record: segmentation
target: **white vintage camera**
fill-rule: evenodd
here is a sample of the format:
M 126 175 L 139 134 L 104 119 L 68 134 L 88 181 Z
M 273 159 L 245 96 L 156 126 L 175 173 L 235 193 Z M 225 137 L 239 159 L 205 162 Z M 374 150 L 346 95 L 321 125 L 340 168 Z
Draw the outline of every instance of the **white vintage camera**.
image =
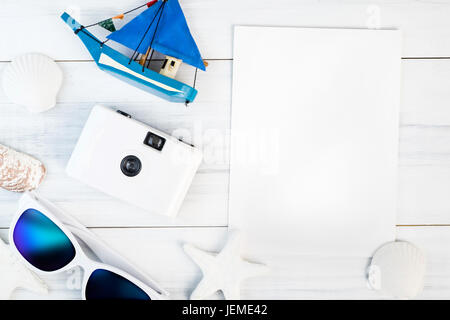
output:
M 198 149 L 132 118 L 124 112 L 97 105 L 92 111 L 69 161 L 66 170 L 69 176 L 73 177 L 108 194 L 128 202 L 151 212 L 175 217 L 179 209 L 202 159 L 202 154 Z

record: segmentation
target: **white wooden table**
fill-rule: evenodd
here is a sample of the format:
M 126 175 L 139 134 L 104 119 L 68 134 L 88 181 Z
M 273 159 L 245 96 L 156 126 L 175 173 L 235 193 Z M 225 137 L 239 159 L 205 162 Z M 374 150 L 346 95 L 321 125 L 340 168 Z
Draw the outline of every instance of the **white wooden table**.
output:
M 43 114 L 33 115 L 9 102 L 0 87 L 0 142 L 33 155 L 42 160 L 48 168 L 48 176 L 39 192 L 65 209 L 125 256 L 149 273 L 177 298 L 187 298 L 201 276 L 200 271 L 181 250 L 181 243 L 188 242 L 212 251 L 219 250 L 226 239 L 229 168 L 226 134 L 230 127 L 232 48 L 232 30 L 234 24 L 288 26 L 362 27 L 378 21 L 383 28 L 400 28 L 404 32 L 403 55 L 403 84 L 400 131 L 400 175 L 397 238 L 411 241 L 426 250 L 429 261 L 424 292 L 419 298 L 450 298 L 450 2 L 446 1 L 320 0 L 180 0 L 193 34 L 203 55 L 210 64 L 207 73 L 199 72 L 197 80 L 198 98 L 190 107 L 166 102 L 125 84 L 98 70 L 80 41 L 58 17 L 68 7 L 80 10 L 82 23 L 88 24 L 122 12 L 146 2 L 135 0 L 1 0 L 0 5 L 0 74 L 13 56 L 30 51 L 45 53 L 54 58 L 64 71 L 64 84 L 59 96 L 57 107 Z M 161 130 L 179 135 L 203 148 L 206 157 L 195 179 L 177 220 L 151 215 L 115 200 L 67 177 L 64 168 L 91 108 L 96 103 L 116 106 Z M 364 276 L 369 257 L 349 258 L 325 258 L 296 256 L 294 252 L 289 258 L 268 254 L 260 259 L 272 267 L 271 275 L 246 281 L 242 287 L 242 297 L 278 299 L 379 298 L 378 294 L 367 289 Z M 49 297 L 39 297 L 24 291 L 17 291 L 15 298 L 59 298 L 79 299 L 75 274 L 64 274 L 45 278 L 51 289 Z M 0 236 L 5 240 L 18 195 L 0 190 Z M 178 77 L 182 80 L 192 84 L 194 73 L 192 68 L 186 67 Z

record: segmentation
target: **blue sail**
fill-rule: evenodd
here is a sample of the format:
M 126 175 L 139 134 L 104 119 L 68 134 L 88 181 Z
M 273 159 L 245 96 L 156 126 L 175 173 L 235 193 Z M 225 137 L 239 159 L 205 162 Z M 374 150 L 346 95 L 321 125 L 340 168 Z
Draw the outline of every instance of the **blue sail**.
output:
M 158 2 L 133 19 L 119 30 L 110 34 L 107 38 L 117 42 L 125 46 L 142 54 L 145 54 L 150 46 L 155 50 L 167 55 L 180 59 L 189 64 L 202 70 L 206 70 L 203 61 L 197 46 L 192 36 L 181 8 L 177 0 L 159 0 Z

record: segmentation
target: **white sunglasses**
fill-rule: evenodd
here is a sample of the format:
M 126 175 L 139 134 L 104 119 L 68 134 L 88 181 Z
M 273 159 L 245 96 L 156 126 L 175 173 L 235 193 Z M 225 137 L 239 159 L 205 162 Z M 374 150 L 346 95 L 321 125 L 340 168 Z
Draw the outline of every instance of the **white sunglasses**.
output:
M 115 252 L 103 243 L 92 233 L 74 219 L 61 211 L 48 201 L 33 193 L 26 193 L 20 201 L 19 208 L 12 222 L 9 237 L 11 246 L 20 258 L 30 269 L 38 274 L 49 274 L 63 272 L 77 266 L 83 268 L 82 298 L 86 300 L 97 299 L 123 299 L 144 300 L 167 299 L 168 294 L 153 281 Z M 81 247 L 74 234 L 86 244 L 103 262 L 98 262 L 88 257 Z

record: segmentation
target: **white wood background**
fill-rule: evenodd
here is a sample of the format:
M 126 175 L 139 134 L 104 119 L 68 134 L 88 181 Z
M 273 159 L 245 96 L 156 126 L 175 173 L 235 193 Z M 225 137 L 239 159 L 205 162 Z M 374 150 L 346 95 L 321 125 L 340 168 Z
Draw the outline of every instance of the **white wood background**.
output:
M 229 167 L 226 134 L 230 127 L 232 50 L 232 32 L 234 24 L 288 26 L 365 27 L 377 11 L 381 28 L 401 28 L 404 34 L 403 53 L 403 85 L 401 114 L 399 207 L 398 212 L 398 238 L 411 241 L 426 251 L 429 261 L 424 292 L 419 298 L 450 298 L 450 12 L 450 1 L 437 0 L 360 0 L 180 0 L 192 32 L 204 57 L 211 64 L 206 73 L 199 72 L 197 81 L 198 99 L 189 108 L 166 102 L 125 84 L 98 70 L 80 41 L 58 17 L 67 8 L 80 9 L 82 23 L 88 24 L 130 9 L 145 2 L 136 0 L 0 0 L 0 74 L 13 56 L 30 51 L 45 53 L 57 60 L 64 72 L 64 84 L 59 96 L 57 107 L 41 115 L 30 115 L 25 110 L 10 103 L 0 87 L 0 142 L 33 155 L 42 160 L 48 168 L 48 176 L 39 192 L 68 211 L 124 255 L 144 269 L 169 290 L 174 298 L 187 298 L 201 276 L 200 270 L 184 255 L 180 244 L 189 242 L 212 251 L 218 251 L 226 240 Z M 96 102 L 115 106 L 160 129 L 183 137 L 202 147 L 206 156 L 189 192 L 178 219 L 174 220 L 151 215 L 119 202 L 67 177 L 64 168 L 90 110 Z M 272 267 L 272 272 L 266 277 L 255 278 L 242 283 L 242 297 L 279 299 L 380 298 L 378 294 L 367 289 L 364 276 L 369 257 L 349 258 L 326 258 L 297 256 L 281 257 L 268 252 L 261 260 Z M 69 285 L 73 275 L 61 274 L 46 279 L 52 289 L 49 297 L 39 297 L 22 290 L 15 293 L 15 298 L 80 298 L 80 292 Z M 0 235 L 4 240 L 19 195 L 0 190 Z M 192 68 L 184 68 L 179 76 L 182 81 L 192 82 L 194 74 Z

